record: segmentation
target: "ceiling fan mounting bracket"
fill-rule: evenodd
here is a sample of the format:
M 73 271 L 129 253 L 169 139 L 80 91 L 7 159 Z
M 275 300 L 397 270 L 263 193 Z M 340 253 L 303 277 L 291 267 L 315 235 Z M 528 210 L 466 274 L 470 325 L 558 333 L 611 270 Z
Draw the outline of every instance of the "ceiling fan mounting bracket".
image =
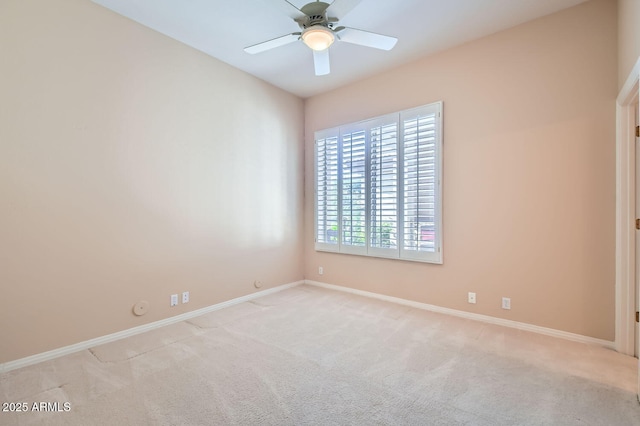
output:
M 303 13 L 308 16 L 320 16 L 324 17 L 326 11 L 330 4 L 319 1 L 315 1 L 317 2 L 312 2 L 307 4 L 301 8 L 299 10 Z

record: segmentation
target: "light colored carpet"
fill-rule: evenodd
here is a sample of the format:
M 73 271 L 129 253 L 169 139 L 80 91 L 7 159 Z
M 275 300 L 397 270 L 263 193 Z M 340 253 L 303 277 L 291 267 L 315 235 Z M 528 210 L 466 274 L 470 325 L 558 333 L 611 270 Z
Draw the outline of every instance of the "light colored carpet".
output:
M 0 375 L 0 396 L 3 402 L 70 402 L 70 412 L 0 413 L 0 424 L 103 425 L 594 425 L 640 425 L 640 406 L 636 398 L 637 360 L 603 348 L 433 313 L 344 293 L 303 285 L 154 331 Z

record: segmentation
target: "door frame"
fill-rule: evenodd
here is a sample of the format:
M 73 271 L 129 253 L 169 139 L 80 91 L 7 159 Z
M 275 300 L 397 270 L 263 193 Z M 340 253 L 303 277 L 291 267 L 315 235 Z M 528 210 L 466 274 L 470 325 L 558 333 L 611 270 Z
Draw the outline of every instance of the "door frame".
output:
M 616 101 L 616 259 L 616 299 L 615 334 L 615 347 L 618 352 L 633 356 L 635 347 L 635 303 L 636 299 L 635 282 L 636 250 L 635 246 L 636 192 L 636 157 L 635 146 L 636 142 L 635 129 L 635 105 L 639 95 L 640 65 L 639 57 L 620 92 Z

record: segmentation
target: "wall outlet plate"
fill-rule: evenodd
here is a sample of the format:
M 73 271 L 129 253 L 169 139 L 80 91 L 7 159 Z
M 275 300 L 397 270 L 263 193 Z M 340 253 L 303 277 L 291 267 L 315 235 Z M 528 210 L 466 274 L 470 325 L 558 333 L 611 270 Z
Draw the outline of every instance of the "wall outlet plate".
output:
M 171 307 L 179 305 L 178 304 L 178 294 L 172 294 L 170 298 L 170 305 Z
M 468 295 L 468 303 L 473 304 L 477 303 L 476 302 L 476 293 L 474 292 L 469 292 Z
M 502 299 L 502 309 L 510 310 L 510 298 L 504 297 Z
M 182 303 L 188 303 L 190 299 L 190 296 L 188 291 L 186 291 L 182 293 Z

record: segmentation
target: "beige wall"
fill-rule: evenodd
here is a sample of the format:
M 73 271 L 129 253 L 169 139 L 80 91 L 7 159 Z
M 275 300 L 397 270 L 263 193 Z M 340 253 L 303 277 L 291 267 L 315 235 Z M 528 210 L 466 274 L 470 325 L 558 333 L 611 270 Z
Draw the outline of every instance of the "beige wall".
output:
M 616 93 L 616 10 L 614 1 L 596 0 L 431 57 L 307 101 L 305 114 L 302 101 L 209 57 L 84 0 L 6 0 L 0 3 L 0 226 L 0 363 L 162 319 L 256 291 L 251 283 L 260 278 L 266 288 L 306 278 L 612 340 L 614 301 L 614 100 Z M 445 101 L 444 204 L 444 266 L 314 252 L 313 247 L 313 134 L 315 130 L 435 101 Z M 639 57 L 636 31 L 621 42 L 620 74 Z M 192 302 L 169 309 L 169 294 L 190 290 Z M 133 317 L 131 305 L 142 299 L 150 301 L 151 311 L 144 317 Z M 620 0 L 621 26 L 637 31 L 621 10 L 638 7 L 636 0 Z M 512 311 L 499 310 L 500 296 L 512 297 Z M 466 304 L 466 291 L 478 292 L 478 305 Z M 306 161 L 303 165 L 303 124 L 306 119 Z M 306 171 L 306 196 L 303 215 L 303 167 Z M 325 275 L 317 275 L 317 266 L 324 266 Z
M 306 242 L 305 278 L 446 307 L 524 322 L 608 340 L 614 340 L 615 127 L 617 8 L 614 0 L 593 0 L 562 12 L 489 36 L 306 101 L 306 194 L 313 194 L 313 131 L 440 100 L 444 101 L 444 265 L 435 265 L 315 252 L 313 246 L 313 196 L 305 197 Z M 500 309 L 501 296 L 511 297 L 512 310 Z M 477 305 L 466 303 L 468 291 L 477 292 Z M 324 266 L 324 275 L 318 275 L 318 266 Z
M 86 0 L 3 0 L 0 4 L 0 288 L 0 363 L 158 320 L 254 292 L 253 280 L 262 280 L 264 289 L 302 279 L 303 101 L 194 50 L 128 20 Z M 169 309 L 169 294 L 189 290 L 192 302 Z M 135 318 L 130 310 L 134 303 L 143 299 L 152 304 L 148 315 Z
M 618 53 L 619 57 L 618 70 L 618 88 L 621 89 L 633 67 L 640 57 L 640 0 L 618 0 L 618 21 L 619 25 L 618 34 Z

